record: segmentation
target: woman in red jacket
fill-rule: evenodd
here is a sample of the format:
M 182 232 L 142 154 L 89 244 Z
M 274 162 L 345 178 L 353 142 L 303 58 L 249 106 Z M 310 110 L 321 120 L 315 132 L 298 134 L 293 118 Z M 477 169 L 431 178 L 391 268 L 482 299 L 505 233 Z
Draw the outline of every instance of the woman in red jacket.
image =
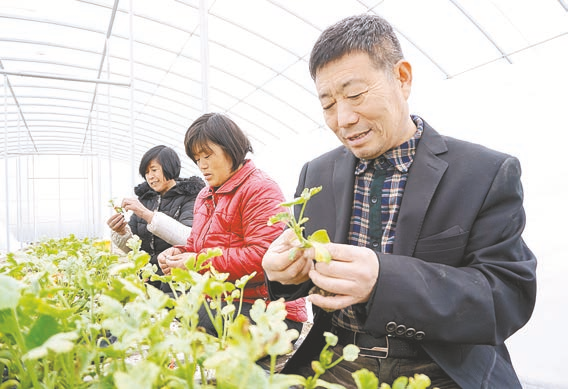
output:
M 256 272 L 255 276 L 248 281 L 244 290 L 244 300 L 241 313 L 247 316 L 255 299 L 269 299 L 262 264 L 262 259 L 269 246 L 282 232 L 285 226 L 281 223 L 269 226 L 267 223 L 270 217 L 284 210 L 280 205 L 285 199 L 277 183 L 256 167 L 252 161 L 245 156 L 253 151 L 249 140 L 242 130 L 229 117 L 216 113 L 209 113 L 203 115 L 193 122 L 186 133 L 184 142 L 186 153 L 198 166 L 208 184 L 198 195 L 195 203 L 193 228 L 185 246 L 176 246 L 166 250 L 158 256 L 159 264 L 164 274 L 169 274 L 172 267 L 185 268 L 184 263 L 192 253 L 201 253 L 210 248 L 220 248 L 223 254 L 210 260 L 210 265 L 220 272 L 229 274 L 229 281 L 234 281 Z M 304 298 L 286 303 L 288 327 L 301 331 L 302 323 L 308 319 Z M 200 317 L 200 324 L 211 334 L 216 335 L 215 330 L 203 308 Z

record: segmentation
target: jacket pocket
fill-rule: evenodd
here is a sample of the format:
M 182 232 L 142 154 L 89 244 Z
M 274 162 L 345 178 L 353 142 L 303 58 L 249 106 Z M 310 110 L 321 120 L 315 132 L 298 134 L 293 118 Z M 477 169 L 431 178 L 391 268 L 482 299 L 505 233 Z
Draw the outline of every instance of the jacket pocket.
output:
M 415 250 L 414 256 L 429 262 L 443 263 L 453 265 L 461 263 L 469 235 L 469 231 L 464 231 L 458 226 L 454 226 L 444 231 L 418 240 Z

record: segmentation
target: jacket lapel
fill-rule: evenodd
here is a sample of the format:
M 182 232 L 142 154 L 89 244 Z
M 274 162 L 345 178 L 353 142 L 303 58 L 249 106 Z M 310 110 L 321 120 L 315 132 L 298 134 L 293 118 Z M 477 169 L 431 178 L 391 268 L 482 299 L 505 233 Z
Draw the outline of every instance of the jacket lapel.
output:
M 353 201 L 353 192 L 355 175 L 354 174 L 357 158 L 349 151 L 343 147 L 343 154 L 336 159 L 334 164 L 332 181 L 334 197 L 334 207 L 336 211 L 336 225 L 334 237 L 330 237 L 333 242 L 340 243 L 346 243 L 348 235 Z
M 397 222 L 396 238 L 394 244 L 393 253 L 401 255 L 412 255 L 414 251 L 428 207 L 439 183 L 447 168 L 447 162 L 437 157 L 436 155 L 447 151 L 446 143 L 441 136 L 426 123 L 424 123 L 424 131 L 418 145 L 413 164 L 410 169 Z

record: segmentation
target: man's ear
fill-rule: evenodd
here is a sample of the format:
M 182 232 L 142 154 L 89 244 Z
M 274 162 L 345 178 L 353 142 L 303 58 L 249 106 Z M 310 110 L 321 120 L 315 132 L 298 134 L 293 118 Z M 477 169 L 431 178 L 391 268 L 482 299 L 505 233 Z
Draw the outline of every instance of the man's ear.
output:
M 407 100 L 410 95 L 412 83 L 412 68 L 409 62 L 405 60 L 400 60 L 395 66 L 394 70 L 395 76 L 399 82 L 402 92 Z

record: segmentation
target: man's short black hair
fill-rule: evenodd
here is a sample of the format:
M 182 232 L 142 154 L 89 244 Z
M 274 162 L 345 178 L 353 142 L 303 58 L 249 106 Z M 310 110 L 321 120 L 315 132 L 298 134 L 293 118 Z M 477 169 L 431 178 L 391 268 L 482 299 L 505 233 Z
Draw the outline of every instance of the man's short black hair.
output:
M 369 14 L 361 14 L 345 18 L 324 30 L 314 45 L 310 55 L 309 68 L 311 77 L 315 80 L 316 72 L 329 63 L 339 59 L 345 55 L 356 52 L 366 53 L 370 57 L 377 69 L 389 70 L 395 66 L 403 57 L 401 46 L 392 26 L 383 18 L 377 15 Z

